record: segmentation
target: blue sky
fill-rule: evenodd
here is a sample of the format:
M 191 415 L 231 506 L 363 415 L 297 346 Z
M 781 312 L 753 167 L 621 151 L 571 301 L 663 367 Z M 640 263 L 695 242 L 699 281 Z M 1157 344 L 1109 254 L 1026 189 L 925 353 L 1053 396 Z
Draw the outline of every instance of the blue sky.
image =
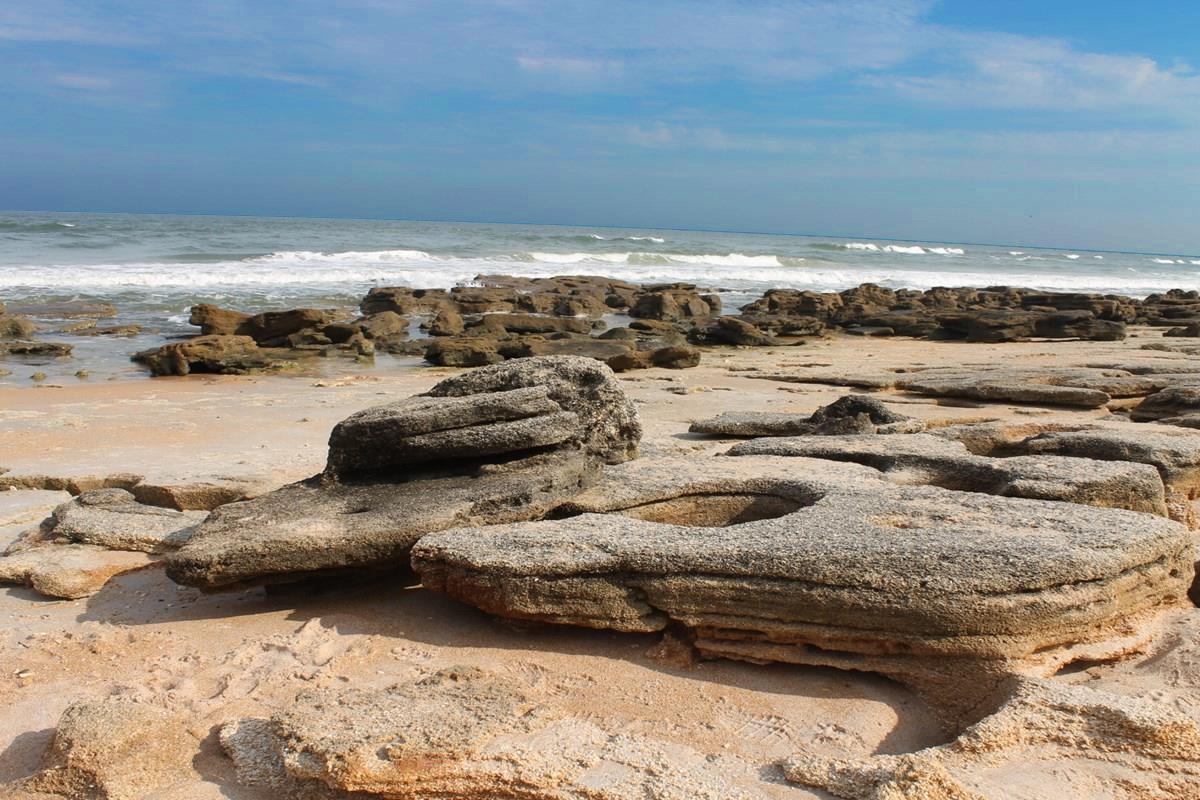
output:
M 1126 3 L 1067 0 L 814 0 L 805 2 L 576 0 L 317 1 L 7 0 L 0 5 L 0 208 L 37 210 L 88 210 L 485 220 L 799 232 L 1200 253 L 1200 3 L 1190 0 Z

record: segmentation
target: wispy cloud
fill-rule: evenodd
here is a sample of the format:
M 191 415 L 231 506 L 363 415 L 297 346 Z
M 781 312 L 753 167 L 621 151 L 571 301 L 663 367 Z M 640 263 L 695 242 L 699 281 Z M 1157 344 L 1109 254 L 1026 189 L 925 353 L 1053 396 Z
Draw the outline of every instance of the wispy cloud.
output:
M 436 3 L 395 3 L 376 0 L 255 0 L 215 0 L 187 7 L 144 0 L 11 0 L 0 9 L 0 42 L 48 44 L 43 56 L 59 60 L 57 74 L 91 74 L 89 67 L 128 66 L 129 56 L 152 64 L 142 68 L 169 80 L 198 74 L 238 76 L 336 92 L 343 98 L 454 91 L 640 94 L 653 87 L 730 81 L 775 90 L 801 89 L 820 81 L 840 80 L 845 91 L 866 91 L 873 100 L 903 100 L 936 107 L 1036 109 L 1042 111 L 1144 111 L 1195 121 L 1200 105 L 1200 75 L 1186 64 L 1163 64 L 1141 54 L 1092 52 L 1059 39 L 944 27 L 928 22 L 933 0 L 687 0 L 580 2 L 549 0 L 446 0 Z

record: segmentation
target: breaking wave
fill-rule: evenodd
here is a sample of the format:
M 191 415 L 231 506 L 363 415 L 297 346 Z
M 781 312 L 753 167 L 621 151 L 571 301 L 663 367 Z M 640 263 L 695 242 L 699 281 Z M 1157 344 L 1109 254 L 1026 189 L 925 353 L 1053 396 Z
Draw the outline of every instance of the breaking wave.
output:
M 879 244 L 868 242 L 846 242 L 842 243 L 824 243 L 813 246 L 822 249 L 849 251 L 906 254 L 907 255 L 966 255 L 966 249 L 959 247 L 947 246 L 888 244 Z

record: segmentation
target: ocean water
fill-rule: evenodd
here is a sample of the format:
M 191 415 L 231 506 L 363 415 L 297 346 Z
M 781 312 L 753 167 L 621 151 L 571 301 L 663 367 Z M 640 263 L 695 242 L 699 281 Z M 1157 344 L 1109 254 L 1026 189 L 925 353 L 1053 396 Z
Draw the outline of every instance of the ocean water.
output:
M 895 288 L 1013 285 L 1051 290 L 1101 292 L 1140 296 L 1177 287 L 1200 288 L 1200 255 L 1161 255 L 821 236 L 792 236 L 691 231 L 398 221 L 47 213 L 0 213 L 0 300 L 15 303 L 81 299 L 113 302 L 121 312 L 115 323 L 138 322 L 157 331 L 133 340 L 73 341 L 79 353 L 125 357 L 134 350 L 195 330 L 186 324 L 187 307 L 202 301 L 250 311 L 279 307 L 352 305 L 373 286 L 448 287 L 490 272 L 533 277 L 566 274 L 604 275 L 635 282 L 687 281 L 724 292 L 727 307 L 735 308 L 773 287 L 840 290 L 868 281 Z

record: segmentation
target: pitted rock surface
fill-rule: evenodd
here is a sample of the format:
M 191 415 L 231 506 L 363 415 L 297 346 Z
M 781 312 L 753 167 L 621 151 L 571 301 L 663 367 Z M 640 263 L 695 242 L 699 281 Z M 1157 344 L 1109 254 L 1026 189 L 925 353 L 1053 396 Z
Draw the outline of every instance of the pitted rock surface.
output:
M 573 357 L 523 359 L 457 376 L 437 384 L 430 393 L 359 412 L 336 426 L 331 437 L 327 470 L 322 475 L 290 485 L 250 501 L 219 507 L 196 531 L 187 544 L 167 560 L 168 576 L 181 583 L 212 589 L 260 583 L 289 582 L 348 570 L 406 569 L 410 549 L 424 534 L 462 525 L 482 525 L 536 519 L 593 482 L 604 461 L 633 457 L 642 433 L 636 412 L 609 369 L 591 360 Z
M 447 398 L 415 397 L 358 412 L 335 426 L 330 438 L 327 474 L 335 476 L 359 471 L 406 467 L 420 463 L 490 456 L 547 447 L 582 438 L 577 414 L 567 411 L 549 397 L 544 386 Z
M 1165 490 L 1158 472 L 1148 465 L 1070 457 L 1030 456 L 1000 458 L 972 455 L 961 442 L 925 434 L 886 436 L 802 436 L 752 440 L 732 447 L 729 456 L 773 455 L 810 457 L 863 464 L 882 471 L 889 479 L 902 484 L 926 484 L 968 492 L 979 492 L 1000 496 L 1063 501 L 1167 516 Z
M 348 688 L 303 692 L 292 706 L 267 719 L 247 719 L 228 725 L 220 732 L 221 743 L 237 767 L 239 783 L 270 787 L 291 797 L 320 798 L 331 792 L 351 792 L 357 798 L 382 797 L 409 800 L 433 798 L 524 798 L 542 800 L 766 800 L 754 768 L 732 757 L 707 757 L 687 747 L 632 733 L 610 733 L 591 720 L 568 715 L 537 701 L 512 679 L 474 667 L 447 668 L 419 680 L 382 689 Z
M 1024 785 L 1036 786 L 1038 798 L 1103 796 L 1133 800 L 1141 798 L 1193 797 L 1200 789 L 1200 727 L 1194 719 L 1155 702 L 1047 680 L 1026 679 L 1014 681 L 1008 698 L 994 712 L 965 730 L 950 743 L 902 755 L 877 755 L 856 760 L 809 753 L 796 754 L 781 765 L 790 781 L 822 789 L 845 800 L 1009 800 L 1013 786 L 995 787 L 987 776 L 1017 770 L 1025 775 Z
M 195 526 L 207 516 L 207 512 L 184 512 L 138 503 L 131 492 L 118 488 L 106 488 L 86 492 L 56 508 L 53 514 L 52 532 L 55 537 L 79 543 L 96 545 L 110 549 L 160 553 L 179 548 L 189 538 Z
M 541 356 L 515 360 L 471 371 L 442 381 L 426 393 L 430 397 L 456 397 L 534 387 L 544 387 L 548 396 L 565 410 L 578 415 L 581 428 L 585 431 L 584 448 L 609 463 L 618 463 L 635 457 L 642 430 L 635 409 L 609 368 L 591 359 L 578 356 Z
M 1060 665 L 1074 645 L 1111 641 L 1130 635 L 1139 620 L 1185 605 L 1193 568 L 1192 540 L 1186 528 L 1163 518 L 1128 511 L 889 484 L 859 465 L 763 456 L 743 459 L 667 460 L 610 468 L 604 481 L 557 511 L 575 517 L 486 528 L 456 529 L 424 537 L 413 551 L 413 564 L 425 586 L 503 616 L 627 631 L 657 631 L 674 622 L 691 631 L 700 652 L 755 660 L 818 664 L 880 671 L 914 684 L 1017 664 Z

